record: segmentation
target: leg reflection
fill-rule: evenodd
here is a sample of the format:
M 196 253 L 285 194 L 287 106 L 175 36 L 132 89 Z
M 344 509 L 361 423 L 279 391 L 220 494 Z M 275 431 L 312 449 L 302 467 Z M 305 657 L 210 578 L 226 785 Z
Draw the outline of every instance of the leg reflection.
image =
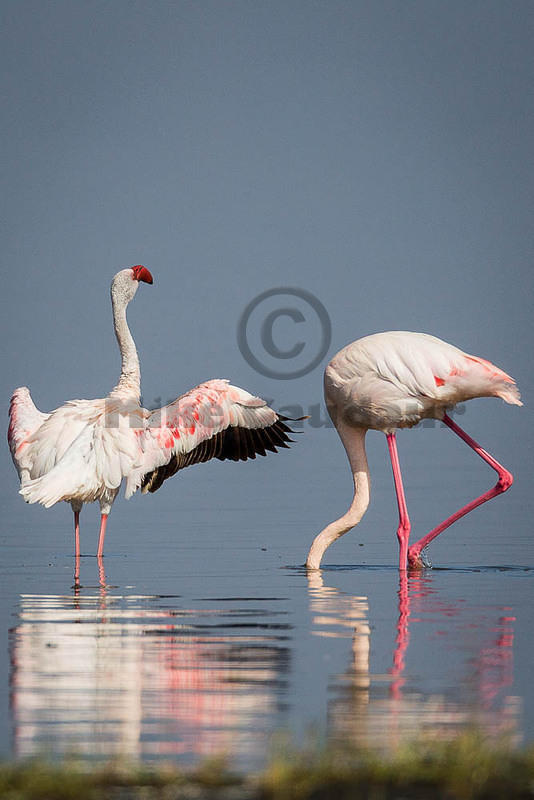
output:
M 391 684 L 390 689 L 391 696 L 398 699 L 402 693 L 402 688 L 405 682 L 404 672 L 405 666 L 405 655 L 408 647 L 410 635 L 409 630 L 410 604 L 410 597 L 408 587 L 408 575 L 406 571 L 401 571 L 400 575 L 398 595 L 398 613 L 397 632 L 393 657 L 393 665 L 391 669 L 391 673 L 394 679 Z
M 372 670 L 371 655 L 375 664 L 387 662 L 387 619 L 379 616 L 373 630 L 374 646 L 372 650 L 368 600 L 325 585 L 320 570 L 307 573 L 313 635 L 324 638 L 347 638 L 353 633 L 349 669 L 328 674 L 328 730 L 332 740 L 366 746 L 394 748 L 402 742 L 422 735 L 447 739 L 475 725 L 490 736 L 505 734 L 519 738 L 519 702 L 509 691 L 513 684 L 513 616 L 509 607 L 480 605 L 476 591 L 470 604 L 463 595 L 449 597 L 438 576 L 425 572 L 401 572 L 399 576 L 396 632 L 387 673 Z M 326 641 L 320 660 L 333 665 L 340 656 L 340 645 L 326 647 Z
M 107 593 L 107 585 L 104 564 L 102 556 L 97 556 L 97 565 L 98 569 L 99 583 L 101 594 L 105 597 Z M 75 556 L 73 588 L 75 597 L 79 597 L 81 588 L 80 579 L 80 555 L 76 554 Z

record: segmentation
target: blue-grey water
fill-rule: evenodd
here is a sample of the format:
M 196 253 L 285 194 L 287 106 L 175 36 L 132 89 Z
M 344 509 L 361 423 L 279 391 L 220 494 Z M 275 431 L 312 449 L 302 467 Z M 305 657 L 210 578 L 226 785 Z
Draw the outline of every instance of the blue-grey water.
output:
M 434 567 L 400 580 L 397 568 L 395 498 L 382 435 L 370 435 L 370 461 L 376 465 L 372 506 L 360 526 L 327 552 L 322 570 L 309 575 L 301 566 L 311 538 L 345 503 L 350 477 L 333 431 L 305 432 L 293 451 L 252 465 L 206 465 L 185 471 L 156 496 L 117 502 L 110 520 L 106 554 L 100 565 L 95 557 L 98 518 L 95 508 L 83 511 L 80 574 L 75 576 L 70 509 L 65 505 L 48 512 L 23 505 L 14 494 L 4 538 L 1 584 L 3 638 L 1 692 L 5 708 L 0 739 L 3 755 L 20 757 L 74 753 L 91 760 L 120 756 L 145 760 L 172 759 L 188 765 L 216 753 L 228 753 L 237 767 L 249 768 L 263 765 L 282 733 L 301 743 L 310 734 L 386 748 L 414 736 L 450 737 L 475 723 L 491 736 L 506 734 L 517 744 L 534 739 L 531 641 L 534 565 L 526 516 L 521 506 L 521 486 L 458 523 L 430 549 Z M 398 438 L 405 451 L 408 490 L 414 527 L 491 485 L 494 475 L 473 456 L 469 473 L 446 450 L 437 471 L 432 472 L 432 453 L 451 439 L 443 430 L 413 431 Z M 289 458 L 305 464 L 308 435 L 323 437 L 326 457 L 311 486 L 287 486 L 279 470 L 290 469 Z M 410 452 L 419 451 L 420 466 L 411 463 Z

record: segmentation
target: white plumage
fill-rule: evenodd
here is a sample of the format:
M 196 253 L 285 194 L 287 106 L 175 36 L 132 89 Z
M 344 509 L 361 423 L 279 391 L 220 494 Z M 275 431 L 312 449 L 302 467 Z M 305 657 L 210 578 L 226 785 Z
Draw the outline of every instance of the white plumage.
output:
M 287 446 L 289 429 L 282 418 L 258 398 L 224 380 L 213 380 L 202 384 L 161 409 L 149 411 L 140 406 L 140 371 L 136 348 L 126 321 L 126 307 L 133 298 L 140 282 L 152 283 L 152 275 L 141 265 L 118 272 L 113 280 L 111 290 L 114 325 L 122 359 L 122 369 L 118 384 L 106 398 L 93 400 L 72 400 L 47 415 L 37 410 L 26 387 L 17 388 L 11 399 L 8 439 L 13 459 L 21 481 L 20 492 L 28 503 L 38 502 L 47 507 L 61 501 L 70 502 L 75 515 L 75 550 L 79 556 L 79 513 L 83 503 L 99 501 L 102 513 L 98 552 L 102 556 L 107 518 L 122 482 L 126 478 L 126 498 L 130 497 L 140 486 L 144 491 L 155 491 L 165 479 L 183 467 L 212 458 L 242 460 Z
M 436 337 L 421 333 L 395 331 L 375 334 L 359 339 L 338 352 L 325 369 L 325 396 L 329 408 L 344 409 L 346 421 L 356 426 L 387 431 L 415 425 L 424 418 L 442 418 L 444 411 L 458 403 L 477 397 L 498 396 L 510 403 L 521 405 L 517 388 L 512 378 L 490 362 L 468 354 Z

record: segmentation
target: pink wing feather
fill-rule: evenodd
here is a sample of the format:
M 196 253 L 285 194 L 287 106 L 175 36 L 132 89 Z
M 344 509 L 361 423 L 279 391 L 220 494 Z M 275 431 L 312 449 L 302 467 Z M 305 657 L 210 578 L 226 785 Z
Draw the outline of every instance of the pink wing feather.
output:
M 201 384 L 180 397 L 169 405 L 151 412 L 146 421 L 145 428 L 135 431 L 141 453 L 138 466 L 128 475 L 126 489 L 127 499 L 141 486 L 143 493 L 156 491 L 166 479 L 184 467 L 216 458 L 220 459 L 243 460 L 266 454 L 266 450 L 277 452 L 276 447 L 288 447 L 290 429 L 284 423 L 285 418 L 278 415 L 261 399 L 256 397 L 224 380 L 214 380 Z

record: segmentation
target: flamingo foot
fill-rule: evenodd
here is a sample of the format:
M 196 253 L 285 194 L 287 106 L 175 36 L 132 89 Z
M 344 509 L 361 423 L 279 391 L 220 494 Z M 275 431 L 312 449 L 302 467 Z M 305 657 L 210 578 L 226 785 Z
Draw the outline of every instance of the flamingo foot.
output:
M 413 545 L 408 548 L 408 553 L 407 560 L 409 569 L 418 570 L 432 567 L 432 563 L 426 548 L 418 548 L 417 545 Z

